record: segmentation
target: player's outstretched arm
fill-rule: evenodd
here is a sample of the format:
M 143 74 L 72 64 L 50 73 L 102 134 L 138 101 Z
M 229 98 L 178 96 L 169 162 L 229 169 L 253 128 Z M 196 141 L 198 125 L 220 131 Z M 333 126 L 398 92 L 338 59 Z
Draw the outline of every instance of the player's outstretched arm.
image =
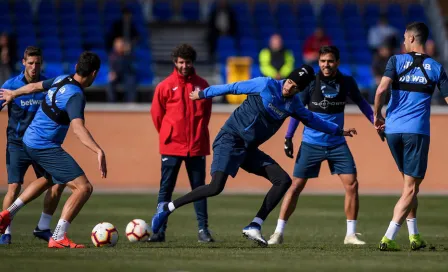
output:
M 51 88 L 51 86 L 53 83 L 55 79 L 53 78 L 51 79 L 47 79 L 47 80 L 34 83 L 30 83 L 20 88 L 13 91 L 8 89 L 0 89 L 0 101 L 5 100 L 2 104 L 2 106 L 4 106 L 11 102 L 11 101 L 17 97 L 33 93 L 45 91 Z
M 41 82 L 31 83 L 26 85 L 14 91 L 7 89 L 0 89 L 0 100 L 4 100 L 5 102 L 1 105 L 4 106 L 9 103 L 15 98 L 20 96 L 37 92 L 40 92 L 45 90 L 43 87 L 43 81 L 39 81 Z
M 265 87 L 269 78 L 260 77 L 250 80 L 237 82 L 229 84 L 211 86 L 207 88 L 202 91 L 194 91 L 190 93 L 190 99 L 195 100 L 200 99 L 211 98 L 216 96 L 220 96 L 230 94 L 239 95 L 243 94 L 247 94 L 260 93 Z
M 101 173 L 101 178 L 106 178 L 107 174 L 107 167 L 105 153 L 95 141 L 90 133 L 86 127 L 85 128 L 84 120 L 80 118 L 76 118 L 71 121 L 71 126 L 73 127 L 73 131 L 80 141 L 87 147 L 97 154 L 98 158 L 99 169 Z
M 309 127 L 322 132 L 333 135 L 345 136 L 352 137 L 357 134 L 356 129 L 352 128 L 346 130 L 342 129 L 336 124 L 322 119 L 318 116 L 304 107 L 305 106 L 298 104 L 300 105 L 295 105 L 295 113 L 291 116 L 299 120 Z

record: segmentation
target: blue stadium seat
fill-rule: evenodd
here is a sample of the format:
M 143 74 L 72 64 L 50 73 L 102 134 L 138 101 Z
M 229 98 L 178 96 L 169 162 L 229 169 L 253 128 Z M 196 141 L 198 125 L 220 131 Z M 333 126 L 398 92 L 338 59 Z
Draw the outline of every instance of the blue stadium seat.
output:
M 360 89 L 371 89 L 374 85 L 374 78 L 371 70 L 371 66 L 368 64 L 361 65 L 363 64 L 359 65 L 355 65 L 355 79 Z
M 39 16 L 38 22 L 40 27 L 44 29 L 48 27 L 54 26 L 58 25 L 58 21 L 53 14 L 46 14 Z
M 107 85 L 108 81 L 109 66 L 108 63 L 101 63 L 101 66 L 99 71 L 95 80 L 92 84 L 92 86 L 103 86 Z
M 322 5 L 320 13 L 322 17 L 326 19 L 326 18 L 335 16 L 339 17 L 338 10 L 338 9 L 336 5 L 332 3 L 326 3 Z
M 343 7 L 341 15 L 342 15 L 342 18 L 346 19 L 354 17 L 359 17 L 359 14 L 358 5 L 352 3 L 348 3 L 343 6 Z
M 170 20 L 172 16 L 172 12 L 171 7 L 169 2 L 156 1 L 153 6 L 153 17 L 160 21 L 165 21 Z
M 380 15 L 380 8 L 378 4 L 377 4 L 369 3 L 371 4 L 367 4 L 364 8 L 364 17 L 371 17 L 378 18 Z
M 251 16 L 248 5 L 246 2 L 237 2 L 232 5 L 233 10 L 237 16 L 236 15 L 237 19 L 239 17 L 251 18 Z
M 55 11 L 54 2 L 52 1 L 41 1 L 39 4 L 38 8 L 39 20 L 42 15 L 53 15 L 54 17 Z
M 54 35 L 55 36 L 48 36 L 44 38 L 41 37 L 40 39 L 40 43 L 39 43 L 42 48 L 52 48 L 50 49 L 57 48 L 61 48 L 61 42 L 59 38 L 58 37 Z
M 314 10 L 310 3 L 302 3 L 297 6 L 297 14 L 298 18 L 309 17 L 315 17 Z
M 25 0 L 16 0 L 18 1 L 13 1 L 14 5 L 14 10 L 16 15 L 20 15 L 20 19 L 24 19 L 24 15 L 32 15 L 31 8 L 29 1 Z
M 67 36 L 62 39 L 64 49 L 65 48 L 82 48 L 82 40 L 80 36 Z
M 62 52 L 60 48 L 52 47 L 53 48 L 42 47 L 42 51 L 43 55 L 44 63 L 48 61 L 49 62 L 57 62 L 61 63 L 62 61 Z
M 182 14 L 184 18 L 185 19 L 189 21 L 198 21 L 200 18 L 200 12 L 199 5 L 198 1 L 184 1 L 184 2 L 182 5 Z
M 410 4 L 407 8 L 407 13 L 408 17 L 418 17 L 425 16 L 425 11 L 424 7 L 420 4 Z
M 256 2 L 254 8 L 254 12 L 253 16 L 256 18 L 257 17 L 272 16 L 271 10 L 269 4 L 264 2 Z
M 78 59 L 83 50 L 80 48 L 66 48 L 63 53 L 63 55 L 64 61 L 69 62 L 76 62 Z
M 344 63 L 340 64 L 338 68 L 341 73 L 347 75 L 351 76 L 353 75 L 352 70 L 352 68 L 350 64 L 349 64 Z M 342 59 L 342 56 L 341 57 Z
M 8 1 L 0 1 L 0 17 L 1 15 L 3 19 L 6 15 L 7 16 L 9 17 L 11 13 L 11 10 L 10 12 Z
M 82 1 L 81 12 L 81 13 L 83 16 L 83 17 L 87 15 L 88 16 L 92 14 L 98 15 L 100 14 L 99 9 L 98 1 Z
M 354 51 L 356 52 L 351 52 L 351 58 L 353 63 L 358 64 L 371 64 L 372 62 L 372 56 L 371 52 L 367 51 Z M 366 50 L 368 50 L 367 47 Z
M 43 74 L 48 78 L 53 78 L 61 75 L 64 74 L 64 68 L 61 62 L 55 61 L 56 62 L 50 61 L 44 61 L 43 64 Z

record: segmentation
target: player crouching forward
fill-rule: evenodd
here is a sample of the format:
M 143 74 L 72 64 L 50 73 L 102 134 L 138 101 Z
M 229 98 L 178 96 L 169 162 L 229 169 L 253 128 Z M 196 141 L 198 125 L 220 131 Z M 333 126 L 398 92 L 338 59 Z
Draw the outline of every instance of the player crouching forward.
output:
M 48 92 L 34 119 L 26 131 L 23 140 L 25 151 L 33 161 L 41 166 L 45 171 L 45 177 L 33 181 L 10 207 L 0 213 L 0 233 L 3 233 L 14 215 L 26 204 L 36 198 L 55 183 L 60 184 L 66 184 L 72 191 L 72 195 L 68 198 L 62 211 L 61 217 L 48 244 L 48 248 L 84 248 L 84 245 L 76 244 L 67 238 L 66 233 L 72 221 L 77 215 L 89 198 L 93 189 L 91 184 L 78 164 L 61 146 L 65 138 L 70 124 L 75 133 L 82 143 L 97 154 L 101 177 L 105 178 L 107 174 L 106 161 L 104 152 L 94 140 L 84 124 L 84 117 L 85 97 L 82 89 L 91 85 L 95 79 L 100 67 L 100 59 L 95 53 L 83 52 L 80 57 L 76 66 L 76 72 L 73 76 L 69 75 L 60 76 L 55 79 L 29 84 L 13 92 L 6 90 L 0 91 L 0 99 L 4 99 L 8 103 L 16 97 L 22 95 L 47 90 Z
M 278 204 L 291 184 L 291 180 L 287 173 L 273 159 L 257 148 L 272 137 L 282 125 L 285 119 L 290 116 L 297 118 L 314 129 L 335 135 L 351 136 L 357 133 L 355 129 L 344 130 L 334 123 L 323 120 L 305 108 L 296 94 L 304 89 L 314 78 L 313 68 L 305 65 L 293 71 L 286 80 L 276 80 L 266 77 L 261 77 L 250 80 L 224 85 L 211 86 L 202 91 L 193 91 L 189 97 L 194 100 L 229 94 L 248 94 L 247 99 L 234 111 L 217 136 L 213 145 L 213 160 L 211 168 L 212 179 L 210 184 L 198 187 L 189 193 L 163 206 L 163 208 L 155 214 L 152 220 L 152 229 L 154 233 L 158 232 L 173 211 L 189 203 L 220 194 L 224 189 L 228 176 L 235 177 L 240 167 L 248 172 L 266 178 L 272 183 L 272 187 L 267 194 L 262 205 L 253 221 L 243 229 L 243 235 L 261 246 L 268 246 L 261 233 L 261 225 L 270 213 Z

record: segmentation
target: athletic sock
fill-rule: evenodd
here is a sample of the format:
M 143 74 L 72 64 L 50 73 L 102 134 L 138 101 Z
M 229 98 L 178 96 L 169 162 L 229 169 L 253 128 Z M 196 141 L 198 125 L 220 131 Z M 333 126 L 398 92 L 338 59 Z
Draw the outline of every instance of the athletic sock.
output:
M 388 239 L 393 240 L 394 240 L 397 234 L 400 229 L 401 225 L 392 221 L 391 221 L 389 226 L 387 230 L 385 235 Z
M 43 212 L 42 213 L 40 219 L 37 226 L 39 230 L 46 230 L 50 229 L 50 224 L 52 217 L 52 215 L 47 214 Z
M 17 212 L 25 205 L 23 201 L 19 198 L 17 198 L 14 202 L 7 210 L 10 212 L 12 218 L 13 217 L 14 217 Z
M 411 218 L 413 219 L 407 219 L 407 221 L 406 219 L 408 228 L 409 234 L 410 235 L 412 235 L 419 234 L 417 226 L 417 218 Z
M 356 234 L 356 228 L 357 220 L 347 220 L 347 229 L 346 236 L 347 236 L 351 235 Z
M 286 220 L 278 219 L 277 225 L 275 231 L 275 233 L 279 233 L 283 234 L 284 232 L 284 230 L 286 226 L 287 221 Z
M 64 235 L 67 231 L 70 225 L 70 224 L 67 220 L 61 219 L 60 219 L 54 231 L 52 238 L 56 241 L 58 241 L 64 239 Z

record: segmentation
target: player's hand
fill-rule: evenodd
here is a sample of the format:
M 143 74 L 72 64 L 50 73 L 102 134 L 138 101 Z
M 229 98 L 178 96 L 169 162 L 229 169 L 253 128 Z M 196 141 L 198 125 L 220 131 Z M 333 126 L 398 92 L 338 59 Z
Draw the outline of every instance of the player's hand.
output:
M 381 140 L 384 142 L 385 140 L 385 131 L 384 133 L 385 127 L 385 120 L 383 116 L 375 116 L 374 119 L 374 126 L 377 131 L 378 135 L 379 135 Z
M 285 138 L 284 149 L 286 156 L 290 158 L 294 158 L 294 150 L 293 145 L 292 138 Z
M 200 99 L 199 94 L 200 90 L 196 90 L 192 91 L 189 95 L 190 99 L 192 100 L 196 100 Z
M 383 116 L 375 116 L 374 119 L 374 123 L 373 123 L 376 130 L 379 131 L 384 131 L 385 127 L 385 120 Z
M 350 129 L 343 130 L 343 136 L 353 137 L 353 135 L 357 135 L 357 132 L 355 128 L 348 128 Z
M 7 105 L 9 103 L 14 99 L 13 91 L 6 89 L 0 89 L 0 100 L 5 100 L 5 101 L 2 105 L 2 107 Z
M 103 150 L 100 150 L 100 152 L 98 152 L 98 157 L 99 169 L 101 173 L 101 177 L 104 178 L 108 177 L 107 176 L 107 166 L 105 154 Z

